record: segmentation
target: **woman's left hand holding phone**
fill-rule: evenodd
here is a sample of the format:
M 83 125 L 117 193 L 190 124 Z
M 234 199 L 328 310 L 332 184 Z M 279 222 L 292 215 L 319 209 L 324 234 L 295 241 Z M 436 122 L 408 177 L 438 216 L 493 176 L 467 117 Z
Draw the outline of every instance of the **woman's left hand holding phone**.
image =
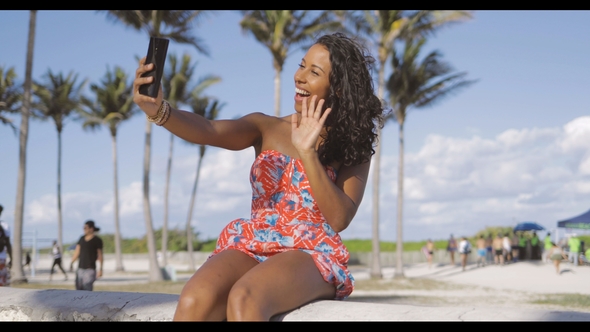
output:
M 150 71 L 154 69 L 154 64 L 149 64 L 145 65 L 146 57 L 144 57 L 140 60 L 133 85 L 133 100 L 146 115 L 154 117 L 156 115 L 161 104 L 162 104 L 163 98 L 162 86 L 160 85 L 157 98 L 153 98 L 149 96 L 144 95 L 139 92 L 139 87 L 144 84 L 148 84 L 152 82 L 154 78 L 152 76 L 142 77 L 143 74 Z

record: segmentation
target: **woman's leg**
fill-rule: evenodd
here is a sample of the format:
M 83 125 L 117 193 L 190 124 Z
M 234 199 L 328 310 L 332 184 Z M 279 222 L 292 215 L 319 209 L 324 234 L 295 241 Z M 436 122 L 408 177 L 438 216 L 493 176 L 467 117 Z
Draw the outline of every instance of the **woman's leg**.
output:
M 334 285 L 327 283 L 316 266 L 311 255 L 301 251 L 295 250 L 275 255 L 250 270 L 239 280 L 235 284 L 231 290 L 229 296 L 227 310 L 227 320 L 261 320 L 268 321 L 274 315 L 292 310 L 312 301 L 320 299 L 334 299 L 336 292 Z
M 211 257 L 200 267 L 186 284 L 181 293 L 174 317 L 174 321 L 218 320 L 220 321 L 226 319 L 226 311 L 228 295 L 232 287 L 246 272 L 259 264 L 256 260 L 244 253 L 237 250 L 225 250 Z
M 52 276 L 54 272 L 54 268 L 56 264 L 56 260 L 54 259 L 50 272 L 50 276 L 49 280 L 51 281 L 52 280 Z

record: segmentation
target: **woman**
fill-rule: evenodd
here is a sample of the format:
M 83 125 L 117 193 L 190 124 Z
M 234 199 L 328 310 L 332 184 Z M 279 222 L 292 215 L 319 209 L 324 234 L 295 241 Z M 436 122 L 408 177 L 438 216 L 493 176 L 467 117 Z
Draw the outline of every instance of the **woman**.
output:
M 555 244 L 555 243 L 551 242 L 551 248 L 549 251 L 548 255 L 553 262 L 556 269 L 556 273 L 560 275 L 560 270 L 559 266 L 561 261 L 563 260 L 567 260 L 568 258 L 567 257 L 560 247 Z
M 451 261 L 451 265 L 455 265 L 454 255 L 457 250 L 457 243 L 452 234 L 451 233 L 447 246 L 447 252 L 449 252 Z
M 434 244 L 431 239 L 428 239 L 426 244 L 423 248 L 423 251 L 427 259 L 428 267 L 429 268 L 433 267 L 432 266 L 433 257 L 434 251 Z
M 268 320 L 274 315 L 294 309 L 308 302 L 320 299 L 343 299 L 352 292 L 353 279 L 347 268 L 349 255 L 338 234 L 347 227 L 356 213 L 364 192 L 376 137 L 376 127 L 383 119 L 381 103 L 374 93 L 370 69 L 373 59 L 361 45 L 341 34 L 322 36 L 307 52 L 294 76 L 295 86 L 295 113 L 281 118 L 254 113 L 235 120 L 210 121 L 192 113 L 173 109 L 162 98 L 162 91 L 156 99 L 139 94 L 138 87 L 153 80 L 140 76 L 154 67 L 141 59 L 134 83 L 134 101 L 150 119 L 187 141 L 235 150 L 253 147 L 256 156 L 250 178 L 253 190 L 251 219 L 235 219 L 223 229 L 213 254 L 195 273 L 182 289 L 174 320 Z
M 459 243 L 458 253 L 459 252 L 461 256 L 461 261 L 462 271 L 465 271 L 467 263 L 468 256 L 471 252 L 471 244 L 467 239 L 464 235 Z
M 59 245 L 58 246 L 57 241 L 53 241 L 52 251 L 53 261 L 52 266 L 50 272 L 50 276 L 49 280 L 51 281 L 55 266 L 56 266 L 61 270 L 64 275 L 64 280 L 67 281 L 68 279 L 67 274 L 63 268 L 62 265 L 62 257 Z

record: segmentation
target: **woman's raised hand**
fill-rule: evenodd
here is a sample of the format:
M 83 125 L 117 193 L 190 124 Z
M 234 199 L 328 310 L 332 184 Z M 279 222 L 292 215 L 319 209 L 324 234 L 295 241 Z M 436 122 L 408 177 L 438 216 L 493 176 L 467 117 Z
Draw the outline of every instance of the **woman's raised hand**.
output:
M 302 102 L 302 107 L 301 116 L 299 122 L 297 114 L 293 114 L 291 119 L 292 127 L 292 143 L 299 153 L 300 155 L 312 152 L 315 153 L 317 141 L 326 120 L 332 108 L 328 108 L 322 113 L 322 109 L 324 102 L 323 98 L 316 104 L 317 95 L 314 95 L 311 99 L 308 110 L 307 103 L 307 97 L 304 98 Z
M 135 79 L 133 83 L 133 100 L 138 106 L 143 111 L 149 116 L 155 116 L 162 102 L 163 98 L 162 86 L 160 85 L 157 98 L 153 98 L 149 96 L 144 95 L 139 93 L 139 87 L 144 84 L 151 83 L 154 78 L 150 76 L 148 77 L 142 77 L 142 74 L 149 71 L 153 69 L 154 64 L 149 64 L 145 65 L 146 56 L 140 60 L 138 69 L 136 71 Z

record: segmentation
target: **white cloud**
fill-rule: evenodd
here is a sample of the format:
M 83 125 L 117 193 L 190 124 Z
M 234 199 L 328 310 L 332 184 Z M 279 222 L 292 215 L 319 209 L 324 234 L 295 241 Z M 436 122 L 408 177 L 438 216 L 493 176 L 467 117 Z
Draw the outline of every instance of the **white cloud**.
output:
M 590 116 L 586 116 L 584 117 L 580 117 L 573 120 L 566 124 L 563 128 L 563 136 L 559 143 L 562 148 L 565 152 L 570 152 L 573 150 L 588 150 L 588 142 L 590 142 Z
M 409 238 L 422 239 L 426 237 L 444 238 L 445 234 L 466 232 L 470 234 L 486 226 L 507 225 L 524 220 L 535 220 L 549 227 L 555 227 L 556 220 L 588 210 L 590 196 L 590 117 L 581 117 L 573 120 L 562 127 L 509 129 L 489 140 L 476 136 L 469 139 L 463 139 L 430 134 L 421 149 L 416 153 L 406 153 L 404 192 L 404 234 Z M 389 237 L 394 240 L 393 231 L 396 220 L 396 210 L 397 186 L 397 158 L 382 158 L 382 188 L 386 188 L 381 201 L 387 205 L 381 208 L 390 212 L 380 214 L 385 229 L 390 229 Z M 364 237 L 370 237 L 370 232 L 365 232 Z

